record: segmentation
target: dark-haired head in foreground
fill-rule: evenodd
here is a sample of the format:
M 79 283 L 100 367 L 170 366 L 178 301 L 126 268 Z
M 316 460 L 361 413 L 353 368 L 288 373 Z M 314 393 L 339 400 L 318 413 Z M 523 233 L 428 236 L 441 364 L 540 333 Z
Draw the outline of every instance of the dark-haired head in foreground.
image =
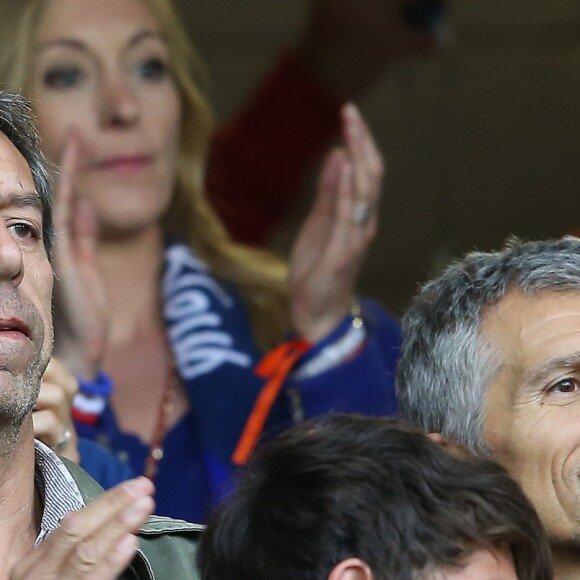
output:
M 212 516 L 200 547 L 199 564 L 203 580 L 427 580 L 476 578 L 480 580 L 550 580 L 551 562 L 546 538 L 534 510 L 521 491 L 501 467 L 487 460 L 453 456 L 420 432 L 387 419 L 338 415 L 316 422 L 302 423 L 261 447 L 240 477 L 238 488 Z

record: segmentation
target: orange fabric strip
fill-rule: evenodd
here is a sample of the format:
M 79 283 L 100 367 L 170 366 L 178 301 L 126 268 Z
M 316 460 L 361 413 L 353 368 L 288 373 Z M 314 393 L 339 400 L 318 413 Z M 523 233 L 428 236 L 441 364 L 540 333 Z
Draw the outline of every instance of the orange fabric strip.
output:
M 254 370 L 256 374 L 267 380 L 257 398 L 232 457 L 232 463 L 241 466 L 247 462 L 261 434 L 272 407 L 288 375 L 299 358 L 312 347 L 311 343 L 305 340 L 298 339 L 288 341 L 266 354 Z

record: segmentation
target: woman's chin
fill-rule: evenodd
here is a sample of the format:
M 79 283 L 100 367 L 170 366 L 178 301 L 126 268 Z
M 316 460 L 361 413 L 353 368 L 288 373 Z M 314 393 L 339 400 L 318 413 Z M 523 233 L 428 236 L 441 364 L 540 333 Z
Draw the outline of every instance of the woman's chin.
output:
M 119 220 L 101 220 L 99 227 L 99 239 L 104 242 L 121 242 L 130 240 L 144 236 L 148 236 L 152 234 L 161 235 L 162 230 L 159 216 L 133 216 L 131 218 L 123 221 Z
M 153 226 L 159 226 L 170 202 L 170 196 L 161 196 L 156 194 L 144 192 L 140 194 L 128 192 L 128 194 L 96 198 L 93 207 L 99 228 L 99 237 L 110 239 L 121 239 L 133 236 L 143 230 L 149 229 Z

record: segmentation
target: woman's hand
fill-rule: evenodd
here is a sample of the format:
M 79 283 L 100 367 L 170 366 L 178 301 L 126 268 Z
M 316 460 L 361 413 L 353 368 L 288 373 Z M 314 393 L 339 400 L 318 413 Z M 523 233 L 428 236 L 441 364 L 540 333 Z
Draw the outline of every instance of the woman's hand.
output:
M 334 329 L 348 313 L 353 303 L 356 281 L 368 247 L 375 235 L 377 224 L 377 207 L 384 170 L 382 158 L 365 123 L 354 105 L 346 105 L 343 110 L 343 121 L 344 147 L 334 150 L 327 159 L 322 170 L 315 202 L 295 242 L 290 262 L 290 283 L 291 315 L 294 327 L 301 337 L 316 343 Z
M 35 437 L 60 454 L 77 463 L 79 462 L 79 455 L 77 447 L 77 437 L 71 416 L 71 409 L 72 401 L 78 390 L 78 383 L 76 379 L 68 370 L 63 363 L 54 358 L 52 358 L 43 376 L 39 395 L 35 409 L 32 415 Z
M 95 377 L 105 350 L 108 327 L 105 289 L 98 269 L 97 258 L 98 227 L 94 213 L 88 201 L 74 194 L 74 179 L 79 167 L 82 147 L 79 135 L 72 131 L 65 147 L 56 194 L 55 217 L 57 236 L 55 255 L 56 284 L 55 289 L 55 354 L 65 362 L 75 375 L 91 381 Z

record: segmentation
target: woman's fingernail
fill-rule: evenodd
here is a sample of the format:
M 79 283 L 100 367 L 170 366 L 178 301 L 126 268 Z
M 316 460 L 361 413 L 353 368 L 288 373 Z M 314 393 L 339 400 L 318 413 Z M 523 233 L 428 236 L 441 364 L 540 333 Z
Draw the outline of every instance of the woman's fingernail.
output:
M 345 109 L 348 115 L 352 120 L 356 120 L 360 119 L 360 114 L 357 107 L 351 102 L 350 102 L 346 104 Z

